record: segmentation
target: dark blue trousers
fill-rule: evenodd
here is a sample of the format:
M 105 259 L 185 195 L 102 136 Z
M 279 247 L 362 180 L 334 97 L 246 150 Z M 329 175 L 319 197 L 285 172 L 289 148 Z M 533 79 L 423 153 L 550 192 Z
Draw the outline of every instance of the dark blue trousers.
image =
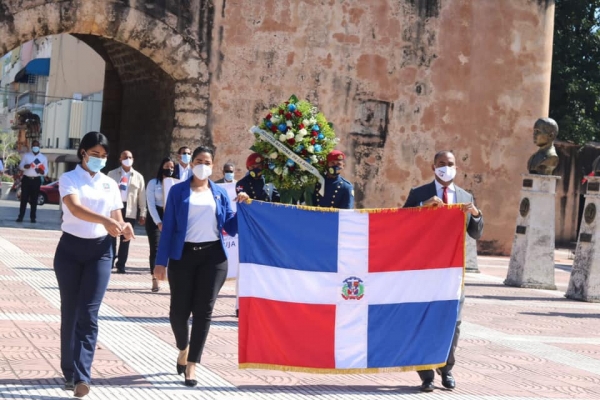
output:
M 94 239 L 83 239 L 64 232 L 55 251 L 54 268 L 58 283 L 61 301 L 61 369 L 66 380 L 73 379 L 75 383 L 82 381 L 91 383 L 91 367 L 95 351 L 98 333 L 98 317 L 99 309 L 110 279 L 113 254 L 112 249 L 112 241 L 110 236 Z

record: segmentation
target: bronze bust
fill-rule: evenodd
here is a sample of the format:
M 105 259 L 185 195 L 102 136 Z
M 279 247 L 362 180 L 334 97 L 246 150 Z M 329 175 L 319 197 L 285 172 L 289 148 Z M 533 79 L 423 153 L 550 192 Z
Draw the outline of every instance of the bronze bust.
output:
M 534 123 L 533 141 L 539 148 L 539 150 L 531 156 L 528 162 L 528 170 L 530 174 L 547 175 L 552 175 L 558 164 L 559 160 L 556 150 L 553 143 L 558 134 L 558 127 L 557 122 L 550 118 L 540 118 Z

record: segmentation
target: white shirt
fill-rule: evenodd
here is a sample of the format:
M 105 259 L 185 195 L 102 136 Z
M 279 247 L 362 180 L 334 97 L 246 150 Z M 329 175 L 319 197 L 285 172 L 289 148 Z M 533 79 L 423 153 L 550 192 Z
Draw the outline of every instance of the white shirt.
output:
M 156 178 L 149 181 L 146 190 L 147 206 L 148 212 L 156 225 L 162 222 L 160 217 L 155 207 L 164 207 L 164 195 L 162 182 L 158 181 Z
M 199 243 L 219 240 L 219 235 L 216 217 L 216 203 L 211 190 L 206 190 L 201 192 L 197 192 L 191 191 L 189 203 L 189 208 L 187 228 L 185 242 Z
M 118 187 L 115 181 L 102 173 L 96 173 L 93 177 L 78 164 L 75 170 L 64 173 L 59 179 L 59 190 L 61 199 L 69 195 L 77 195 L 81 204 L 96 213 L 109 217 L 112 211 L 123 208 L 123 204 L 121 198 Z M 64 202 L 62 203 L 63 217 L 63 221 L 61 227 L 62 231 L 81 238 L 99 238 L 107 235 L 108 233 L 102 224 L 85 221 L 74 216 Z
M 177 164 L 177 166 L 179 173 L 179 181 L 184 182 L 182 181 L 186 181 L 191 175 L 190 174 L 192 173 L 191 169 L 190 164 L 185 168 L 182 167 L 181 164 Z
M 128 188 L 131 177 L 131 172 L 126 172 L 122 167 L 121 169 L 120 180 L 118 184 L 119 189 L 121 194 L 121 199 L 123 203 L 127 202 L 127 198 Z
M 20 163 L 19 168 L 24 171 L 23 175 L 27 176 L 32 177 L 46 176 L 48 172 L 48 162 L 46 157 L 40 152 L 36 155 L 31 152 L 24 154 Z M 40 167 L 42 164 L 44 170 L 43 174 L 39 174 L 35 170 L 36 167 Z M 24 165 L 30 165 L 30 168 L 25 169 Z
M 447 204 L 455 204 L 456 202 L 456 192 L 455 187 L 453 183 L 451 183 L 447 188 L 447 197 L 448 201 Z M 435 180 L 436 190 L 437 196 L 441 199 L 443 200 L 443 190 L 444 186 L 440 184 L 437 180 Z

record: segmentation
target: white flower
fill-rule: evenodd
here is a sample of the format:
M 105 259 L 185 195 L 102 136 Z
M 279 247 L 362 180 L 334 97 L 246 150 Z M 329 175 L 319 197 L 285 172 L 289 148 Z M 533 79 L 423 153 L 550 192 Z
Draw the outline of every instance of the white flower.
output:
M 295 137 L 294 133 L 290 130 L 286 133 L 286 139 L 291 139 Z
M 307 148 L 307 150 L 309 153 L 313 153 L 314 151 L 314 147 L 313 145 L 309 145 Z
M 276 152 L 274 152 L 270 154 L 269 157 L 271 159 L 277 159 L 278 155 L 278 153 Z
M 312 125 L 316 124 L 317 120 L 313 117 L 309 120 L 309 124 Z
M 274 171 L 277 175 L 281 175 L 282 173 L 282 168 L 280 167 L 276 167 L 274 170 Z
M 283 176 L 284 176 L 288 175 L 289 171 L 287 167 L 284 167 L 283 170 Z
M 293 125 L 292 121 L 288 120 L 286 123 L 286 124 L 288 127 L 292 127 Z
M 308 119 L 304 119 L 302 122 L 302 123 L 304 126 L 308 126 L 310 123 Z
M 300 178 L 303 183 L 307 182 L 308 180 L 308 178 L 304 175 L 302 175 L 301 178 Z
M 296 142 L 298 142 L 302 141 L 303 137 L 299 132 L 295 137 Z
M 271 123 L 276 124 L 278 123 L 279 119 L 277 116 L 272 116 L 270 120 Z
M 300 135 L 304 136 L 308 134 L 307 130 L 303 128 L 303 130 L 302 128 L 299 132 Z
M 285 142 L 287 138 L 286 139 L 286 134 L 280 134 L 278 138 L 280 142 Z
M 310 158 L 312 163 L 317 163 L 318 161 L 317 157 L 316 155 L 312 155 Z

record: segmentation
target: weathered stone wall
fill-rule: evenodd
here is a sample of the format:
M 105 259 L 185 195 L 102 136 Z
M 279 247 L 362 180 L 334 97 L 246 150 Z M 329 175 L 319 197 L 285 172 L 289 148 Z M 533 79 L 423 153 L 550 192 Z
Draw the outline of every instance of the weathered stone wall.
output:
M 334 124 L 341 139 L 340 147 L 350 155 L 346 177 L 355 183 L 358 205 L 362 207 L 394 207 L 403 205 L 410 188 L 432 180 L 431 164 L 434 153 L 442 149 L 454 149 L 460 170 L 456 183 L 473 192 L 486 217 L 485 233 L 479 244 L 482 252 L 509 254 L 519 200 L 520 174 L 526 171 L 527 157 L 537 149 L 532 143 L 532 127 L 535 120 L 548 112 L 553 16 L 552 2 L 524 0 L 478 1 L 395 0 L 327 2 L 280 0 L 223 0 L 215 2 L 216 16 L 211 72 L 212 137 L 219 147 L 222 161 L 230 157 L 243 166 L 239 148 L 251 146 L 252 138 L 247 132 L 270 105 L 284 100 L 292 93 L 316 102 Z
M 184 144 L 214 143 L 219 163 L 232 159 L 242 166 L 253 138 L 246 132 L 270 106 L 285 99 L 293 93 L 316 103 L 335 124 L 341 147 L 349 155 L 346 177 L 355 183 L 359 207 L 401 207 L 411 187 L 432 180 L 431 163 L 434 152 L 448 148 L 456 152 L 460 170 L 456 183 L 473 192 L 487 219 L 484 236 L 480 243 L 480 251 L 509 254 L 519 198 L 520 173 L 525 172 L 526 158 L 536 149 L 530 141 L 533 122 L 548 112 L 554 2 L 543 0 L 510 0 L 494 1 L 460 0 L 297 1 L 287 0 L 138 0 L 102 1 L 0 0 L 0 53 L 36 36 L 59 33 L 94 35 L 122 43 L 140 52 L 164 71 L 174 82 L 173 108 L 160 112 L 173 113 L 171 151 Z M 122 113 L 134 100 L 121 93 L 122 102 L 119 125 L 126 116 Z M 140 152 L 150 148 L 147 140 L 137 140 Z

